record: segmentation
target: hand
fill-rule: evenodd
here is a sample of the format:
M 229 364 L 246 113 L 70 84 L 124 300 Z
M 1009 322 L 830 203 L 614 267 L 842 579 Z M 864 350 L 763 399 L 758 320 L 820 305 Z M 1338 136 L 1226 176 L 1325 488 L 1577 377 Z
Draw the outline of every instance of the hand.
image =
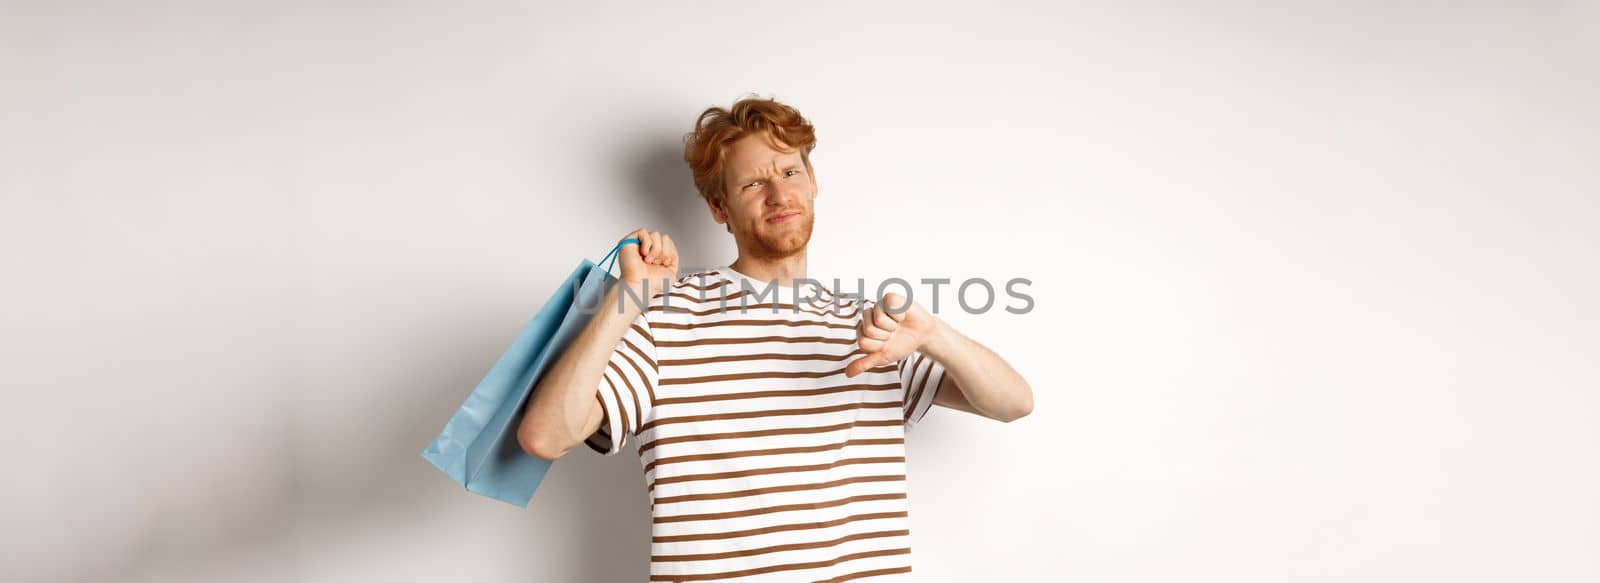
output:
M 621 269 L 621 281 L 627 284 L 636 286 L 645 281 L 661 282 L 662 289 L 676 278 L 679 264 L 677 250 L 670 237 L 662 233 L 641 228 L 630 233 L 623 238 L 637 238 L 641 242 L 636 245 L 631 243 L 623 246 L 618 252 Z
M 908 299 L 898 294 L 890 293 L 884 295 L 881 301 L 871 307 L 863 308 L 862 317 L 857 328 L 857 343 L 867 354 L 846 365 L 846 377 L 853 377 L 872 368 L 902 360 L 921 347 L 937 332 L 938 321 L 920 306 L 912 302 L 907 307 Z

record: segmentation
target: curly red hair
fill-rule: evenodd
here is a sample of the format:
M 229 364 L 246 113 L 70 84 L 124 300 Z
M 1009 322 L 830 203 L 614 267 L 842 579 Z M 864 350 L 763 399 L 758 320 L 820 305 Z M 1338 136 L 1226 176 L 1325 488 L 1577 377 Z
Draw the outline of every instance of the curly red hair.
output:
M 751 133 L 764 132 L 775 149 L 787 151 L 797 148 L 807 169 L 811 168 L 809 152 L 815 148 L 816 140 L 813 126 L 794 108 L 770 98 L 757 97 L 744 97 L 727 109 L 714 106 L 703 111 L 697 119 L 694 130 L 684 135 L 684 160 L 691 170 L 695 185 L 700 195 L 709 200 L 722 200 L 725 194 L 723 177 L 727 146 Z

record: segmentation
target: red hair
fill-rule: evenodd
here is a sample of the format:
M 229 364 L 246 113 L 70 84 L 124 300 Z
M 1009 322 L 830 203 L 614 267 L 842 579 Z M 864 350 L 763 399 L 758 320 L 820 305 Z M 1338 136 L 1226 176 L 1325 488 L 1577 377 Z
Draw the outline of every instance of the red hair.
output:
M 809 153 L 817 145 L 813 126 L 794 108 L 769 98 L 747 97 L 735 102 L 729 109 L 713 106 L 703 111 L 696 122 L 694 130 L 684 135 L 684 160 L 691 170 L 695 185 L 700 195 L 709 200 L 720 200 L 725 196 L 724 183 L 724 169 L 728 145 L 750 134 L 765 133 L 769 142 L 778 150 L 798 149 L 806 168 L 810 170 Z

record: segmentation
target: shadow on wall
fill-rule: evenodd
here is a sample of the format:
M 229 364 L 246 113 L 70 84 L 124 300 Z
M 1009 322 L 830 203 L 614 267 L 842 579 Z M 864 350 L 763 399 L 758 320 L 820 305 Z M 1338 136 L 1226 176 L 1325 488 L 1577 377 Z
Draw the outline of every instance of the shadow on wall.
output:
M 732 262 L 736 255 L 736 247 L 724 226 L 716 223 L 694 185 L 692 175 L 684 159 L 680 133 L 660 136 L 657 140 L 641 140 L 625 159 L 628 175 L 632 177 L 630 195 L 637 197 L 637 203 L 647 217 L 644 227 L 658 230 L 670 235 L 678 248 L 680 257 L 680 275 Z
M 298 367 L 250 389 L 302 396 L 283 411 L 281 438 L 238 453 L 240 466 L 264 465 L 264 474 L 282 478 L 266 491 L 207 493 L 256 507 L 248 516 L 217 516 L 202 509 L 177 508 L 144 532 L 134 552 L 102 566 L 108 578 L 123 581 L 429 579 L 438 574 L 515 574 L 535 580 L 605 583 L 645 579 L 648 573 L 650 510 L 635 444 L 616 456 L 602 457 L 581 445 L 555 464 L 526 511 L 465 492 L 419 456 L 488 368 L 538 306 L 457 294 L 440 303 L 434 295 L 389 321 L 355 337 L 347 344 L 303 351 Z M 732 240 L 709 216 L 682 163 L 679 137 L 652 134 L 620 162 L 635 186 L 620 204 L 639 204 L 678 243 L 684 266 L 720 264 L 733 258 L 717 256 Z M 368 311 L 340 323 L 327 306 L 310 306 L 310 329 L 332 322 L 362 326 L 377 316 Z M 324 408 L 361 403 L 361 413 L 329 422 Z M 397 346 L 379 362 L 372 362 L 374 346 Z M 565 273 L 552 272 L 547 279 L 553 287 Z M 196 473 L 227 472 L 227 468 L 197 468 Z M 395 556 L 411 557 L 411 564 L 394 564 Z

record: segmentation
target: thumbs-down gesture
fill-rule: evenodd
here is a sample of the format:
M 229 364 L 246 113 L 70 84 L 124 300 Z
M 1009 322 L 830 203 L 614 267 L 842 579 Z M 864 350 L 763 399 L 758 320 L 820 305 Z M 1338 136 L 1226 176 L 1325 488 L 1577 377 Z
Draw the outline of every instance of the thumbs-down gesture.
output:
M 863 308 L 861 319 L 857 326 L 857 344 L 866 355 L 849 363 L 845 371 L 847 377 L 853 377 L 872 368 L 900 361 L 922 347 L 936 331 L 938 323 L 935 317 L 920 306 L 899 294 L 886 293 L 881 301 Z

